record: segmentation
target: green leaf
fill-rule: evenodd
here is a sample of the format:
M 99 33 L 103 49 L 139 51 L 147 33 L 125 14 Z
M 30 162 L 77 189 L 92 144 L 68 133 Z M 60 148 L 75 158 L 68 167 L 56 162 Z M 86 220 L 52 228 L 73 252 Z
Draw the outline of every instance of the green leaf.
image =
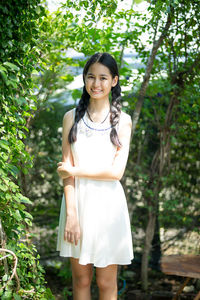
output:
M 11 69 L 11 70 L 18 71 L 20 70 L 19 67 L 12 63 L 8 62 L 4 62 L 3 64 Z
M 29 219 L 33 219 L 33 216 L 31 214 L 26 211 L 24 211 L 24 213 Z M 32 203 L 31 202 L 31 204 L 32 204 Z
M 0 182 L 0 190 L 4 191 L 5 193 L 8 189 L 8 186 L 5 184 L 1 184 Z
M 6 83 L 8 79 L 6 73 L 2 70 L 0 70 L 0 73 L 5 83 Z
M 0 66 L 0 71 L 8 72 L 7 71 L 7 69 L 1 65 Z
M 15 80 L 7 80 L 6 84 L 9 86 L 10 84 L 13 88 L 17 88 L 17 85 Z
M 5 291 L 5 293 L 1 296 L 1 300 L 11 300 L 12 298 L 12 291 L 10 290 L 9 290 Z
M 19 173 L 19 169 L 15 166 L 11 164 L 7 163 L 6 165 L 11 174 L 16 178 Z
M 3 149 L 9 150 L 9 142 L 5 140 L 1 139 L 0 142 L 0 147 L 5 148 Z
M 22 219 L 22 217 L 19 210 L 17 210 L 13 212 L 13 216 L 14 216 L 16 220 L 20 222 Z
M 137 4 L 139 4 L 144 1 L 142 0 L 137 0 L 133 1 Z
M 6 273 L 2 278 L 3 281 L 7 281 L 8 279 L 8 275 Z
M 50 289 L 51 288 L 47 288 L 44 296 L 45 296 L 43 299 L 55 300 L 55 298 L 52 293 Z
M 22 300 L 22 299 L 18 294 L 14 293 L 13 295 L 15 300 Z
M 23 97 L 20 96 L 19 98 L 15 98 L 15 101 L 20 105 L 27 104 L 27 100 Z
M 20 202 L 23 203 L 28 204 L 32 204 L 32 202 L 26 197 L 22 195 L 20 195 L 19 199 L 20 197 Z M 32 217 L 29 213 L 29 217 L 32 218 Z

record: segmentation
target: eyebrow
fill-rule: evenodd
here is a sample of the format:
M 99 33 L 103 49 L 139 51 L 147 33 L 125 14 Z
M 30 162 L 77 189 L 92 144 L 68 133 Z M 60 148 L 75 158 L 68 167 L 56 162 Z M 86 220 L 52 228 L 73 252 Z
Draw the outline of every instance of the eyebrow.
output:
M 100 74 L 100 76 L 104 76 L 108 77 L 108 75 L 106 74 Z M 94 75 L 94 74 L 90 72 L 91 73 L 87 73 L 87 75 Z

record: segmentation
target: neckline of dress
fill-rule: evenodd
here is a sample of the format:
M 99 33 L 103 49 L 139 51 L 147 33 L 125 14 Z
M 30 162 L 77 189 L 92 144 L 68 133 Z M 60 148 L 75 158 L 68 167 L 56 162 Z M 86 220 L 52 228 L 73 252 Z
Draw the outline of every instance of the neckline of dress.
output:
M 84 116 L 82 118 L 84 124 L 90 129 L 98 131 L 105 131 L 111 128 L 112 128 L 112 126 L 109 121 L 109 124 L 106 122 L 103 123 L 93 122 L 90 120 L 86 112 L 85 112 Z

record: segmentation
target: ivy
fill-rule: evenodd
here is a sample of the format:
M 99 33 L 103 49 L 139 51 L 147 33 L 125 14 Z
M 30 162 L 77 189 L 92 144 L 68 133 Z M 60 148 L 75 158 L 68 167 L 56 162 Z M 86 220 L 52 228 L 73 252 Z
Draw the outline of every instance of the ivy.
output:
M 37 66 L 40 56 L 37 51 L 36 42 L 39 36 L 40 23 L 45 15 L 45 9 L 41 5 L 39 0 L 28 1 L 24 0 L 19 1 L 8 1 L 0 5 L 1 42 L 0 51 L 0 97 L 1 101 L 0 106 L 0 208 L 1 256 L 4 261 L 0 266 L 0 275 L 2 279 L 0 286 L 0 295 L 1 299 L 27 299 L 27 294 L 29 299 L 47 299 L 45 295 L 49 294 L 49 299 L 53 299 L 50 290 L 46 290 L 44 276 L 44 271 L 40 264 L 36 249 L 32 242 L 32 238 L 29 232 L 29 228 L 32 224 L 32 216 L 29 211 L 32 204 L 31 200 L 26 196 L 26 192 L 23 187 L 26 174 L 28 173 L 29 168 L 33 166 L 33 158 L 26 147 L 25 140 L 29 133 L 28 126 L 28 120 L 33 116 L 33 112 L 36 108 L 37 99 L 33 93 L 34 85 L 30 75 Z M 13 268 L 13 258 L 9 256 L 5 256 L 4 248 L 10 250 L 17 256 L 17 268 L 13 279 L 9 281 Z M 4 283 L 5 288 L 1 289 Z

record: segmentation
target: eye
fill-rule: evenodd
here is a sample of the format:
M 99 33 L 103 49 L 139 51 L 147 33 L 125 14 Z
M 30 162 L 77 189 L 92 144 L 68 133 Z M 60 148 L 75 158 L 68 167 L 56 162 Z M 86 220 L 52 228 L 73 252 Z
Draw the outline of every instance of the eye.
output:
M 101 80 L 106 80 L 107 78 L 106 77 L 102 77 Z

